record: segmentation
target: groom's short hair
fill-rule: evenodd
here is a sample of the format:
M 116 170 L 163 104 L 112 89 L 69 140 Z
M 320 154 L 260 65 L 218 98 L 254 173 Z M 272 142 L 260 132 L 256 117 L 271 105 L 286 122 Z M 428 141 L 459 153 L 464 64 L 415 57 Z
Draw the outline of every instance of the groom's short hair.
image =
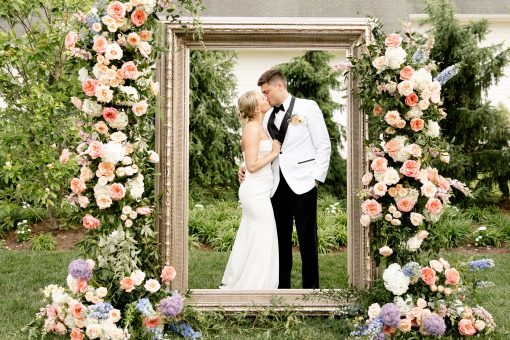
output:
M 281 81 L 286 88 L 287 84 L 286 79 L 282 72 L 276 69 L 270 69 L 262 74 L 259 79 L 257 83 L 258 86 L 262 86 L 264 84 L 269 83 L 273 84 L 278 81 Z

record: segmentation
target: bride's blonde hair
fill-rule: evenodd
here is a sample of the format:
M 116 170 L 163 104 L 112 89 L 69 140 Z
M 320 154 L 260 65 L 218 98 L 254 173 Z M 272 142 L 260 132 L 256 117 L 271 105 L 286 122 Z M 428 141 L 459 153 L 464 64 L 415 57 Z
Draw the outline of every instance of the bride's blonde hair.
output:
M 257 97 L 257 91 L 253 90 L 245 93 L 239 97 L 238 102 L 238 112 L 241 119 L 245 122 L 247 121 L 255 115 L 255 110 L 258 104 Z

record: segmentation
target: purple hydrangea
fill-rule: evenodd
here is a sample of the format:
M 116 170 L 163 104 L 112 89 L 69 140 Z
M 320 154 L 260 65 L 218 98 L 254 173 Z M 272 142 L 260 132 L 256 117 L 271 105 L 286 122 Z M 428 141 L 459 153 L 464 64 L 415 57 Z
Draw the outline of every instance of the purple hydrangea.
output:
M 92 270 L 86 261 L 82 259 L 78 259 L 73 261 L 69 264 L 68 270 L 69 274 L 75 279 L 83 279 L 87 281 L 92 277 Z
M 384 325 L 391 327 L 397 327 L 399 326 L 401 317 L 400 316 L 400 312 L 399 308 L 396 304 L 392 303 L 387 303 L 381 307 L 380 314 L 381 319 Z
M 428 335 L 433 336 L 442 336 L 445 334 L 446 326 L 444 319 L 440 316 L 436 314 L 430 314 L 423 320 L 423 324 L 422 325 L 424 330 Z
M 171 297 L 168 297 L 161 300 L 159 304 L 158 309 L 164 316 L 169 317 L 174 317 L 180 313 L 182 311 L 184 302 L 182 297 L 179 293 L 175 292 Z

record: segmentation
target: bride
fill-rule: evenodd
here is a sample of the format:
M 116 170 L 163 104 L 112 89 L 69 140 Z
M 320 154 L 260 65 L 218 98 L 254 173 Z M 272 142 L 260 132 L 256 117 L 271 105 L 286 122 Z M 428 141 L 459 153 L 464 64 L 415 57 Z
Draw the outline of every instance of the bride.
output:
M 262 126 L 264 115 L 271 107 L 261 93 L 257 91 L 250 91 L 239 97 L 238 104 L 241 118 L 245 121 L 241 142 L 247 171 L 246 176 L 239 189 L 239 196 L 242 208 L 242 218 L 224 274 L 220 288 L 225 289 L 277 289 L 279 272 L 277 231 L 270 197 L 273 181 L 271 162 L 278 157 L 281 146 L 279 142 L 271 139 L 266 134 Z

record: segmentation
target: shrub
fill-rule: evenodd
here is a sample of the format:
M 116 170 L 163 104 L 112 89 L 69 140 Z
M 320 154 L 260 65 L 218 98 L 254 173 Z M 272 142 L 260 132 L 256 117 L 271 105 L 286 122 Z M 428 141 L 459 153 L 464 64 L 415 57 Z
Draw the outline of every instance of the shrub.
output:
M 31 241 L 32 241 L 31 249 L 33 250 L 42 251 L 52 251 L 56 249 L 57 242 L 55 238 L 52 234 L 48 233 L 42 233 L 32 237 Z

